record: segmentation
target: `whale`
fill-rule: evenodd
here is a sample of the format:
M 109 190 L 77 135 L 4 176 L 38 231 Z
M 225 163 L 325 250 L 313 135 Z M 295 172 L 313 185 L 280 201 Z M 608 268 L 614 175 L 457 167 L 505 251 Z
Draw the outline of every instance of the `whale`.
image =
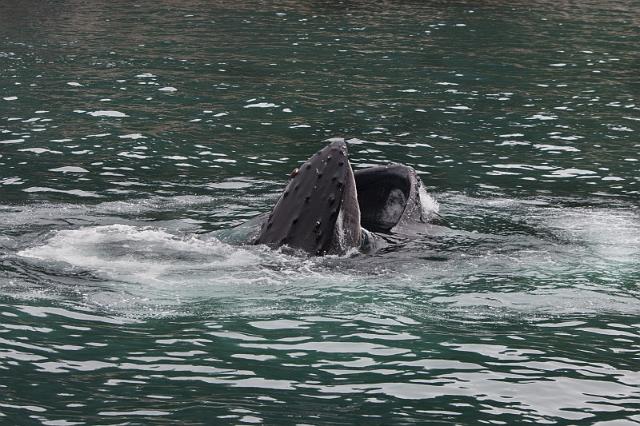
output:
M 354 171 L 349 159 L 347 142 L 341 138 L 334 138 L 323 148 L 318 151 L 292 172 L 284 189 L 267 216 L 262 218 L 257 235 L 253 240 L 253 244 L 262 244 L 274 248 L 286 247 L 315 256 L 332 255 L 342 255 L 352 250 L 369 251 L 381 241 L 391 241 L 393 235 L 405 228 L 418 229 L 429 223 L 431 215 L 424 202 L 425 190 L 421 179 L 412 167 L 395 163 L 365 168 Z

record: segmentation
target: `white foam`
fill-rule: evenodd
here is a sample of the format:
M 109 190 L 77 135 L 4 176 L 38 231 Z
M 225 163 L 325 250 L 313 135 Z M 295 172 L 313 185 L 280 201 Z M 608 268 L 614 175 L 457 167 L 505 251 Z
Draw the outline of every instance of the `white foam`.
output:
M 562 146 L 547 144 L 534 144 L 533 147 L 544 151 L 555 151 L 576 152 L 580 152 L 580 150 L 572 146 Z
M 505 284 L 488 293 L 468 287 L 473 293 L 466 299 L 467 291 L 443 302 L 455 309 L 468 304 L 492 307 L 492 299 L 499 307 L 533 312 L 551 310 L 559 303 L 568 311 L 611 309 L 623 311 L 628 308 L 612 298 L 594 298 L 617 288 L 616 280 L 624 283 L 637 269 L 637 260 L 640 256 L 640 222 L 634 210 L 557 208 L 554 201 L 472 197 L 439 194 L 452 216 L 478 215 L 487 213 L 529 225 L 537 235 L 517 233 L 505 236 L 490 230 L 466 233 L 435 227 L 431 229 L 454 238 L 467 238 L 478 245 L 478 250 L 461 248 L 446 253 L 447 260 L 436 263 L 417 260 L 419 250 L 408 250 L 390 260 L 343 257 L 304 258 L 259 246 L 239 246 L 227 244 L 229 234 L 219 233 L 221 240 L 210 236 L 193 234 L 194 227 L 182 221 L 163 221 L 162 226 L 172 229 L 126 225 L 91 226 L 78 229 L 53 231 L 44 241 L 39 237 L 28 243 L 31 247 L 18 253 L 50 273 L 53 282 L 58 275 L 73 277 L 80 271 L 77 289 L 90 306 L 100 305 L 138 315 L 173 315 L 176 311 L 187 311 L 225 305 L 232 299 L 234 310 L 254 313 L 280 309 L 298 309 L 300 301 L 308 297 L 303 309 L 309 309 L 311 299 L 330 297 L 332 288 L 338 292 L 383 289 L 394 292 L 401 285 L 415 285 L 425 292 L 437 291 L 452 282 L 462 282 L 487 273 L 505 276 L 557 276 L 552 282 L 570 286 L 565 294 L 543 281 L 540 293 Z M 37 230 L 52 223 L 59 229 L 61 220 L 81 217 L 91 223 L 124 222 L 123 215 L 142 217 L 144 212 L 172 211 L 187 206 L 225 206 L 217 208 L 215 217 L 230 218 L 228 201 L 207 197 L 167 197 L 136 201 L 102 203 L 92 206 L 81 204 L 29 208 L 18 212 L 2 210 L 7 226 L 35 224 Z M 419 193 L 422 206 L 429 212 L 438 212 L 438 202 L 423 189 Z M 508 298 L 515 290 L 533 294 L 521 307 L 518 297 Z M 586 304 L 574 303 L 574 294 L 582 285 L 589 291 L 580 297 Z M 291 303 L 277 303 L 284 295 L 291 298 Z M 560 242 L 546 237 L 547 233 L 559 237 Z M 486 300 L 475 296 L 475 292 L 485 294 Z M 346 307 L 336 303 L 336 312 Z M 609 280 L 603 286 L 598 277 Z M 592 272 L 597 277 L 592 282 L 589 277 Z M 66 279 L 63 292 L 70 287 Z
M 119 136 L 117 136 L 121 139 L 131 139 L 135 140 L 140 139 L 145 139 L 146 137 L 139 133 L 133 133 L 131 134 L 127 134 Z
M 262 103 L 257 103 L 245 105 L 244 108 L 273 108 L 278 107 L 278 105 L 273 103 L 261 102 Z
M 550 175 L 542 175 L 545 177 L 555 178 L 564 177 L 574 177 L 590 175 L 596 175 L 597 173 L 590 170 L 571 168 L 568 169 L 562 169 L 553 171 Z
M 421 184 L 418 192 L 421 205 L 422 213 L 423 217 L 427 219 L 431 219 L 438 214 L 439 210 L 439 204 L 436 199 L 431 196 Z
M 552 114 L 546 113 L 539 113 L 526 118 L 528 120 L 539 120 L 543 121 L 550 120 L 557 120 L 558 118 L 557 116 Z
M 50 171 L 66 173 L 88 173 L 89 171 L 81 167 L 75 166 L 65 166 L 57 168 L 53 169 L 48 170 Z
M 351 284 L 353 276 L 318 270 L 317 263 L 327 259 L 303 258 L 264 246 L 245 246 L 228 244 L 211 235 L 182 234 L 181 230 L 173 233 L 161 228 L 116 224 L 55 231 L 45 241 L 37 240 L 31 247 L 17 252 L 25 261 L 38 264 L 57 275 L 88 275 L 92 277 L 87 286 L 81 285 L 83 302 L 134 316 L 171 316 L 209 307 L 200 303 L 214 298 L 218 300 L 239 300 L 247 306 L 237 306 L 233 309 L 248 309 L 255 314 L 255 303 L 261 306 L 260 300 L 272 300 L 274 292 L 279 292 L 285 286 L 295 285 L 299 289 Z M 68 289 L 65 283 L 61 288 L 49 286 L 48 292 L 55 295 L 58 290 L 67 295 Z
M 121 112 L 113 110 L 100 110 L 96 111 L 88 112 L 89 115 L 96 117 L 109 117 L 120 118 L 127 117 L 129 116 Z
M 202 239 L 194 236 L 181 238 L 161 229 L 118 224 L 57 231 L 44 244 L 21 251 L 18 255 L 48 261 L 63 262 L 79 268 L 91 271 L 110 279 L 135 283 L 174 282 L 185 281 L 180 275 L 187 271 L 197 271 L 203 269 L 222 270 L 230 268 L 237 269 L 257 263 L 258 257 L 246 250 L 225 244 L 216 239 Z
M 25 182 L 19 177 L 8 177 L 6 178 L 1 178 L 0 181 L 0 185 L 21 185 Z
M 32 152 L 36 154 L 41 154 L 46 152 L 56 154 L 62 154 L 62 152 L 58 151 L 51 150 L 44 148 L 27 148 L 23 149 L 19 149 L 18 151 L 23 152 Z
M 93 192 L 86 191 L 77 189 L 66 190 L 62 190 L 46 187 L 30 187 L 23 190 L 24 192 L 31 193 L 47 192 L 58 193 L 62 193 L 76 196 L 80 197 L 97 198 L 101 197 L 101 196 Z
M 561 214 L 553 215 L 550 219 L 548 225 L 558 230 L 571 239 L 584 245 L 601 260 L 628 263 L 636 263 L 640 257 L 640 222 L 637 216 L 628 211 L 620 211 L 605 209 L 565 209 Z
M 210 183 L 206 186 L 213 188 L 220 189 L 242 189 L 247 188 L 252 186 L 252 183 L 243 181 L 234 181 L 230 180 L 228 181 Z

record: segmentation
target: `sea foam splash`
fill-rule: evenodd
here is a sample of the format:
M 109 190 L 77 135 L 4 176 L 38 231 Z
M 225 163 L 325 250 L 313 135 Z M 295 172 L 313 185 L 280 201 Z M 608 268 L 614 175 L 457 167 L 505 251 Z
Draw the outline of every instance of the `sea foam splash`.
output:
M 63 262 L 72 267 L 91 271 L 103 277 L 119 281 L 143 283 L 183 281 L 180 275 L 187 271 L 207 269 L 214 270 L 236 269 L 255 265 L 259 260 L 259 256 L 245 249 L 225 244 L 214 238 L 205 238 L 196 236 L 180 237 L 158 228 L 116 224 L 57 231 L 42 245 L 19 251 L 20 256 L 55 262 Z
M 84 282 L 92 284 L 79 287 L 75 290 L 88 305 L 101 307 L 127 315 L 158 316 L 188 314 L 204 305 L 206 309 L 231 305 L 238 311 L 240 305 L 262 300 L 270 307 L 271 300 L 282 299 L 278 294 L 289 288 L 296 288 L 301 291 L 318 286 L 326 287 L 347 285 L 354 278 L 348 274 L 326 270 L 318 259 L 302 257 L 261 246 L 231 245 L 211 235 L 175 234 L 159 228 L 118 224 L 52 231 L 47 239 L 38 241 L 30 247 L 17 251 L 17 258 L 48 272 L 40 278 L 46 283 L 46 295 L 55 297 L 58 292 L 66 300 L 69 296 L 69 281 L 64 279 L 57 281 L 56 277 L 84 277 Z M 24 284 L 30 288 L 35 285 Z
M 420 201 L 422 210 L 422 214 L 427 220 L 431 220 L 438 216 L 439 210 L 439 205 L 438 201 L 427 192 L 425 188 L 421 185 L 418 191 Z

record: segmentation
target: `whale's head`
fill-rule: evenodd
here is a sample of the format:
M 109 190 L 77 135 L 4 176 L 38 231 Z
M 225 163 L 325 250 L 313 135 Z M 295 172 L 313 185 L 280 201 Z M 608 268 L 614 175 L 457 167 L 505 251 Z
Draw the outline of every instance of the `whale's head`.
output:
M 291 174 L 290 180 L 261 229 L 255 243 L 277 247 L 285 245 L 295 249 L 300 249 L 312 255 L 341 254 L 353 247 L 360 247 L 362 236 L 360 221 L 360 213 L 353 170 L 349 162 L 346 142 L 342 139 L 332 139 L 330 144 L 316 153 Z
M 312 255 L 343 254 L 352 248 L 361 248 L 366 251 L 370 250 L 373 237 L 383 234 L 395 234 L 406 228 L 425 225 L 429 219 L 421 194 L 428 197 L 416 172 L 412 167 L 400 164 L 393 164 L 365 168 L 354 173 L 349 161 L 346 142 L 342 139 L 331 139 L 329 145 L 317 152 L 291 174 L 289 182 L 254 240 L 254 244 L 264 244 L 274 247 L 286 246 L 304 251 Z

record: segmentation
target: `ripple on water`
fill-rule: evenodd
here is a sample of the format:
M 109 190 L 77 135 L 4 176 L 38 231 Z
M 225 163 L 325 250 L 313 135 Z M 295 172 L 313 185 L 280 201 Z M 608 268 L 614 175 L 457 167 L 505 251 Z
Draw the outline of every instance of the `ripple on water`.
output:
M 68 12 L 48 1 L 0 12 L 0 74 L 5 84 L 0 95 L 0 319 L 0 415 L 6 424 L 141 423 L 393 424 L 412 423 L 638 423 L 638 287 L 639 246 L 637 125 L 636 6 L 630 2 L 528 2 L 526 8 L 492 2 L 476 9 L 447 2 L 385 2 L 383 14 L 377 5 L 355 2 L 345 14 L 335 4 L 184 2 L 149 13 L 144 3 L 126 9 L 113 2 L 75 2 Z M 423 234 L 374 255 L 312 259 L 237 243 L 245 231 L 221 231 L 271 207 L 290 169 L 316 149 L 323 138 L 340 134 L 352 136 L 350 153 L 357 168 L 394 161 L 414 165 L 440 205 L 441 222 Z

